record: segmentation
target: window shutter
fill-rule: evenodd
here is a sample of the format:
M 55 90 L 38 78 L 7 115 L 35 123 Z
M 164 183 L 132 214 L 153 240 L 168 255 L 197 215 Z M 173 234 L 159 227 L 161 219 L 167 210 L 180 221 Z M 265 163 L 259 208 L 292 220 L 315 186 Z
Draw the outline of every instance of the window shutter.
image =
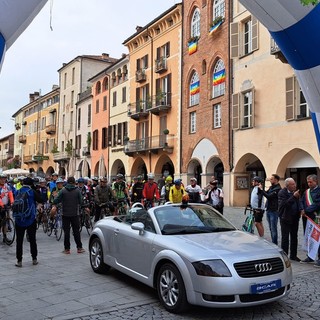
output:
M 156 56 L 156 60 L 159 60 L 161 55 L 161 50 L 160 52 L 161 48 L 159 47 L 158 46 Z
M 234 130 L 240 129 L 239 128 L 239 94 L 235 94 L 233 95 L 232 96 L 232 126 Z
M 166 56 L 169 57 L 170 55 L 170 42 L 167 42 L 166 45 Z
M 172 93 L 171 86 L 171 74 L 168 74 L 167 79 L 167 92 L 166 90 L 167 96 L 167 104 L 170 105 L 171 105 L 171 91 Z
M 147 70 L 148 67 L 148 54 L 144 56 L 144 66 Z
M 286 96 L 286 120 L 289 121 L 294 119 L 294 115 L 295 97 L 295 77 L 285 78 Z
M 255 92 L 254 87 L 251 92 L 252 94 L 252 105 L 251 114 L 252 112 L 251 117 L 251 127 L 253 128 L 255 125 Z
M 258 50 L 259 48 L 258 25 L 258 19 L 257 21 L 256 17 L 252 16 L 252 51 Z
M 231 53 L 230 51 L 231 57 L 231 58 L 235 58 L 239 57 L 239 26 L 238 22 L 234 22 L 236 23 L 231 23 L 230 28 L 231 47 Z
M 136 62 L 137 66 L 136 69 L 137 71 L 141 69 L 140 66 L 140 59 L 137 59 Z
M 156 80 L 156 94 L 157 94 L 161 91 L 160 84 L 160 78 L 159 78 L 157 79 Z
M 111 146 L 112 144 L 112 126 L 109 126 L 108 129 L 108 146 Z

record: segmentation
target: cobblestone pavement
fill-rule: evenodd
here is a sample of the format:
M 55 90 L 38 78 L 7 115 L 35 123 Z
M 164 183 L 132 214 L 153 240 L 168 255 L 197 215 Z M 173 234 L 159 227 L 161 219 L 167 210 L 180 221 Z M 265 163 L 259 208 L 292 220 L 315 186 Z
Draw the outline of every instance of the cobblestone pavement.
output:
M 15 246 L 0 245 L 0 273 L 1 281 L 0 300 L 0 319 L 13 320 L 37 320 L 52 319 L 56 320 L 133 319 L 205 319 L 320 319 L 320 268 L 315 268 L 311 265 L 293 262 L 294 281 L 291 292 L 288 297 L 278 302 L 256 307 L 232 309 L 214 309 L 191 307 L 189 311 L 181 315 L 174 315 L 167 312 L 160 305 L 155 291 L 148 287 L 116 271 L 112 271 L 109 275 L 97 275 L 91 269 L 87 254 L 76 254 L 73 241 L 70 255 L 62 255 L 63 241 L 57 242 L 54 237 L 49 237 L 39 230 L 37 234 L 39 256 L 39 265 L 32 266 L 29 249 L 29 244 L 25 241 L 24 250 L 23 268 L 15 268 Z M 226 207 L 224 215 L 235 224 L 239 229 L 244 221 L 243 208 L 232 208 Z M 88 248 L 88 235 L 82 230 L 83 247 Z M 305 254 L 299 246 L 299 257 L 304 258 Z M 302 239 L 302 223 L 299 235 L 300 244 Z M 266 240 L 270 239 L 269 232 L 266 227 Z

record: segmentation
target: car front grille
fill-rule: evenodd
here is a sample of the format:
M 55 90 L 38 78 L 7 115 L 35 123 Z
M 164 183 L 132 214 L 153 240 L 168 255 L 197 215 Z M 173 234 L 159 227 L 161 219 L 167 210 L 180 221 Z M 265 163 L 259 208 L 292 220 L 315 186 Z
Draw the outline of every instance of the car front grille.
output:
M 284 266 L 283 261 L 279 258 L 270 258 L 268 259 L 264 259 L 252 261 L 237 263 L 234 264 L 234 267 L 239 276 L 243 278 L 247 278 L 264 277 L 264 276 L 276 274 L 281 272 L 284 270 Z

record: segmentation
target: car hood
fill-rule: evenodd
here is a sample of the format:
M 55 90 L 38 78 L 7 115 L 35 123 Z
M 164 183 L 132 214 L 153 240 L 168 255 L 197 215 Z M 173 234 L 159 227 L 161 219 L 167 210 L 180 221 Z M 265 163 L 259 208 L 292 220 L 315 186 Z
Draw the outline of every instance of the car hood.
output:
M 172 235 L 162 236 L 161 242 L 161 246 L 175 251 L 191 261 L 197 261 L 210 258 L 211 259 L 220 259 L 227 256 L 239 258 L 241 256 L 248 258 L 257 256 L 262 257 L 270 255 L 272 251 L 274 255 L 280 249 L 272 243 L 259 237 L 237 230 L 233 231 L 201 234 L 179 235 Z

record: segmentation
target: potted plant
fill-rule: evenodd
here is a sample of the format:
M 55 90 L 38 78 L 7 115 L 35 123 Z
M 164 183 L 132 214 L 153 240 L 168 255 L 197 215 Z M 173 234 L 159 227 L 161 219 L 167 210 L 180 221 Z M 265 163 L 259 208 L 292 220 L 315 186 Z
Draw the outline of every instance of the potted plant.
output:
M 219 16 L 215 18 L 210 24 L 209 29 L 209 33 L 211 34 L 215 32 L 224 21 L 224 17 L 223 16 Z
M 166 93 L 161 91 L 158 91 L 156 97 L 156 104 L 159 105 L 164 105 L 165 103 L 165 101 Z
M 87 142 L 86 140 L 87 144 L 87 148 L 86 155 L 90 155 L 90 151 L 92 139 L 91 136 L 91 132 L 88 132 L 87 135 Z
M 198 41 L 199 39 L 199 37 L 197 36 L 191 36 L 188 41 L 188 45 L 189 45 Z
M 72 142 L 69 140 L 68 139 L 65 149 L 66 153 L 67 151 L 68 156 L 71 156 L 72 154 L 73 147 L 72 146 Z
M 52 153 L 58 153 L 59 152 L 57 144 L 54 144 L 52 149 L 51 152 Z

